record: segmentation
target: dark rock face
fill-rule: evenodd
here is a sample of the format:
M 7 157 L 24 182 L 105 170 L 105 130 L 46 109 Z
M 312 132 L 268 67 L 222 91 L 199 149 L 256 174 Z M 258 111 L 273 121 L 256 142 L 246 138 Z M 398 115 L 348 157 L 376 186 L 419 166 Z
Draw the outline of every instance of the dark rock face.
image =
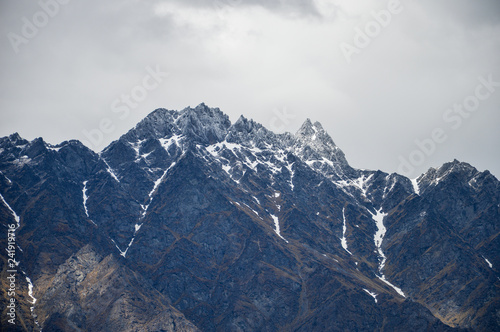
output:
M 170 302 L 137 273 L 123 266 L 111 254 L 105 258 L 100 257 L 93 248 L 88 245 L 80 250 L 59 267 L 58 271 L 50 283 L 44 286 L 48 289 L 40 300 L 38 310 L 39 320 L 43 321 L 48 331 L 156 331 L 199 331 L 196 327 L 187 320 L 182 313 L 170 306 Z
M 353 169 L 321 125 L 307 120 L 296 134 L 275 134 L 254 121 L 241 117 L 233 125 L 222 111 L 202 105 L 180 111 L 156 110 L 98 155 L 74 140 L 53 147 L 40 139 L 29 142 L 15 134 L 0 139 L 0 220 L 6 233 L 9 225 L 15 225 L 19 279 L 19 311 L 16 325 L 8 324 L 5 309 L 1 319 L 2 329 L 58 331 L 189 331 L 199 329 L 205 331 L 428 331 L 467 330 L 492 331 L 500 329 L 499 262 L 500 189 L 498 180 L 488 172 L 479 172 L 469 164 L 453 161 L 411 180 L 397 174 Z M 2 255 L 2 309 L 8 301 L 6 282 L 9 257 Z M 8 245 L 6 235 L 0 239 L 2 248 Z

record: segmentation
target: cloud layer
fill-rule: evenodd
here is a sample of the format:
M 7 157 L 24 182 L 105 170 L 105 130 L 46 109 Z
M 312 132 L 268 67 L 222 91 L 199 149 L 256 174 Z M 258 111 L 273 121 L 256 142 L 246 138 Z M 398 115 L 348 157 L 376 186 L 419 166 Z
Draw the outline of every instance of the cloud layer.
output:
M 468 114 L 457 129 L 444 118 L 447 110 L 474 94 L 481 77 L 500 82 L 500 6 L 497 1 L 448 0 L 438 2 L 427 0 L 417 2 L 316 0 L 272 1 L 245 0 L 137 1 L 78 2 L 74 0 L 42 0 L 38 2 L 20 1 L 5 1 L 0 4 L 0 28 L 4 37 L 1 42 L 2 77 L 0 81 L 0 136 L 16 132 L 29 139 L 42 136 L 52 143 L 73 138 L 89 141 L 85 134 L 99 127 L 104 118 L 111 120 L 112 130 L 105 131 L 96 151 L 117 138 L 156 107 L 179 109 L 202 102 L 227 112 L 233 121 L 242 114 L 277 130 L 295 131 L 307 117 L 321 122 L 355 167 L 397 171 L 402 159 L 415 158 L 412 176 L 455 158 L 472 163 L 481 170 L 488 169 L 500 177 L 499 143 L 500 139 L 500 87 Z M 417 144 L 432 138 L 435 128 L 443 130 L 447 137 L 419 162 L 415 151 L 426 152 Z M 158 68 L 169 74 L 153 89 L 140 89 L 150 69 Z M 345 43 L 357 48 L 347 59 L 341 47 Z M 129 108 L 129 112 L 116 112 L 117 100 Z M 27 39 L 28 25 L 33 24 L 35 28 Z M 391 6 L 400 6 L 398 13 L 391 13 Z M 291 115 L 277 122 L 283 112 Z M 131 96 L 128 105 L 123 97 Z

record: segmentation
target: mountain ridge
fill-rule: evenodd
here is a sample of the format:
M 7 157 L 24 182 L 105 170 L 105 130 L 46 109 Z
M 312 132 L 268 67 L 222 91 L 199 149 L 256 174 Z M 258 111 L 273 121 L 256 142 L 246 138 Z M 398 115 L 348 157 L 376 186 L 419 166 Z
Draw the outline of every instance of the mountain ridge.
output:
M 138 273 L 176 309 L 182 312 L 186 326 L 192 323 L 202 330 L 274 330 L 282 328 L 293 330 L 342 329 L 374 330 L 408 329 L 415 330 L 490 329 L 499 326 L 498 269 L 500 184 L 493 175 L 456 160 L 429 171 L 412 180 L 398 174 L 352 168 L 339 148 L 318 122 L 307 119 L 295 134 L 275 134 L 259 124 L 242 116 L 234 123 L 218 109 L 202 104 L 179 111 L 156 110 L 98 154 L 76 141 L 68 141 L 53 146 L 38 138 L 30 142 L 15 134 L 0 139 L 0 192 L 5 203 L 20 216 L 19 240 L 21 263 L 32 281 L 35 296 L 43 299 L 49 289 L 63 286 L 49 283 L 64 263 L 88 244 L 102 257 L 112 255 L 119 265 Z M 37 321 L 42 325 L 64 312 L 53 308 Z M 0 216 L 5 225 L 13 215 L 4 204 L 0 204 Z M 76 326 L 93 326 L 91 321 L 67 318 Z M 333 322 L 328 316 L 348 318 L 346 322 Z M 152 311 L 161 315 L 160 304 L 154 304 Z M 373 314 L 357 314 L 356 307 Z M 66 295 L 63 300 L 76 303 Z

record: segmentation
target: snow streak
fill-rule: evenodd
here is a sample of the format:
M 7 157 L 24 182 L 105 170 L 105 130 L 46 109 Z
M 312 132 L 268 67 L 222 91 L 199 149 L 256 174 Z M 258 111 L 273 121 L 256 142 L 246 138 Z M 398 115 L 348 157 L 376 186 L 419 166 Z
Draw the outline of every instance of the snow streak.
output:
M 287 164 L 286 167 L 288 170 L 290 174 L 290 180 L 289 182 L 291 189 L 292 192 L 294 189 L 293 179 L 295 175 L 292 167 L 294 163 L 290 164 Z
M 123 252 L 112 238 L 111 240 L 120 253 L 120 255 L 124 257 L 125 259 L 126 255 L 126 254 L 128 250 L 128 248 L 124 251 Z M 133 238 L 132 241 L 130 242 L 133 242 Z M 130 247 L 130 244 L 129 245 Z
M 374 293 L 375 292 L 370 292 L 370 291 L 366 289 L 362 289 L 366 292 L 371 296 L 374 298 L 375 303 L 377 303 L 378 302 L 376 297 L 377 297 L 378 294 Z
M 120 183 L 120 181 L 110 166 L 104 158 L 101 158 L 104 162 L 107 167 L 107 171 L 116 181 Z
M 159 141 L 162 146 L 166 152 L 170 154 L 169 150 L 171 145 L 175 144 L 176 145 L 179 147 L 180 147 L 179 143 L 181 138 L 182 138 L 182 135 L 173 135 L 173 136 L 167 139 L 163 138 L 160 138 Z
M 411 179 L 411 183 L 412 183 L 415 194 L 420 195 L 419 184 L 418 186 L 417 178 L 413 179 Z
M 4 204 L 9 210 L 16 221 L 17 225 L 16 230 L 20 227 L 20 218 L 6 201 L 2 195 L 0 193 L 0 198 L 3 202 Z
M 27 276 L 25 276 L 26 280 L 28 283 L 28 294 L 31 298 L 31 304 L 35 305 L 34 304 L 38 301 L 37 300 L 34 296 L 33 291 L 33 287 L 34 287 L 29 277 Z M 31 311 L 35 310 L 34 309 L 34 307 L 31 307 Z
M 11 214 L 14 218 L 16 222 L 17 225 L 15 229 L 14 230 L 14 234 L 20 227 L 20 218 L 16 213 L 6 201 L 2 195 L 0 193 L 0 198 L 4 204 L 9 210 Z M 19 266 L 20 262 L 14 259 L 14 262 L 16 266 Z M 18 247 L 19 249 L 19 246 Z
M 12 181 L 2 172 L 0 170 L 0 174 L 4 176 L 7 181 L 9 185 L 12 185 Z
M 397 293 L 404 297 L 406 297 L 403 291 L 388 281 L 382 271 L 385 265 L 387 259 L 381 248 L 382 244 L 386 231 L 386 229 L 383 223 L 384 218 L 388 214 L 383 212 L 381 207 L 376 214 L 372 214 L 372 218 L 376 223 L 377 228 L 377 232 L 375 233 L 374 240 L 377 251 L 379 255 L 380 263 L 378 271 L 379 273 L 378 279 L 382 281 L 393 288 Z
M 352 254 L 348 249 L 347 242 L 345 236 L 346 230 L 347 232 L 346 222 L 345 211 L 345 207 L 344 207 L 342 212 L 343 214 L 343 235 L 341 239 L 341 242 L 342 246 L 346 252 L 348 252 L 351 256 Z
M 21 271 L 25 277 L 26 280 L 28 284 L 28 294 L 31 299 L 31 301 L 29 301 L 33 306 L 30 307 L 31 314 L 34 319 L 34 323 L 40 328 L 38 321 L 37 322 L 36 317 L 37 317 L 34 311 L 35 309 L 35 305 L 37 301 L 37 300 L 34 295 L 33 288 L 34 290 L 34 286 L 31 280 L 24 271 Z
M 378 254 L 381 259 L 379 267 L 379 273 L 382 273 L 382 271 L 385 265 L 386 259 L 386 257 L 381 248 L 382 243 L 386 232 L 386 229 L 383 223 L 383 219 L 387 214 L 382 212 L 381 208 L 377 213 L 378 214 L 372 214 L 372 219 L 376 222 L 377 230 L 374 237 L 375 246 L 376 246 Z
M 141 222 L 145 217 L 151 203 L 154 195 L 158 188 L 165 178 L 169 170 L 175 166 L 177 162 L 173 162 L 164 172 L 161 177 L 156 180 L 154 184 L 153 188 L 148 195 L 148 201 L 146 205 L 141 205 L 142 211 L 140 219 L 140 223 L 135 224 L 134 228 L 135 228 L 133 236 L 126 249 L 123 251 L 119 248 L 115 241 L 111 239 L 115 245 L 118 250 L 120 251 L 120 255 L 125 258 L 127 253 L 129 249 L 132 245 L 138 232 L 141 228 L 144 222 Z
M 85 212 L 87 217 L 89 217 L 88 210 L 86 204 L 88 198 L 86 194 L 87 190 L 86 186 L 88 182 L 89 181 L 84 181 L 83 183 L 83 187 L 84 186 L 82 191 L 83 195 L 83 204 Z
M 88 181 L 84 181 L 83 183 L 83 187 L 84 186 L 82 191 L 83 197 L 83 204 L 86 215 L 93 224 L 97 226 L 97 225 L 94 221 L 90 219 L 86 203 L 88 199 L 88 197 L 86 193 L 87 191 L 87 185 Z
M 141 215 L 141 220 L 144 218 L 151 203 L 152 202 L 153 196 L 159 186 L 163 181 L 167 175 L 168 171 L 176 165 L 176 162 L 173 162 L 164 172 L 162 176 L 155 181 L 153 188 L 148 195 L 148 203 L 145 205 L 141 205 L 143 211 Z M 136 225 L 136 232 L 138 230 Z
M 278 217 L 272 214 L 269 216 L 271 216 L 274 222 L 275 227 L 275 231 L 277 235 L 281 238 L 287 243 L 289 243 L 280 233 L 280 228 L 279 221 Z
M 486 262 L 490 268 L 491 269 L 493 269 L 493 266 L 491 262 L 483 256 L 482 255 L 483 258 Z

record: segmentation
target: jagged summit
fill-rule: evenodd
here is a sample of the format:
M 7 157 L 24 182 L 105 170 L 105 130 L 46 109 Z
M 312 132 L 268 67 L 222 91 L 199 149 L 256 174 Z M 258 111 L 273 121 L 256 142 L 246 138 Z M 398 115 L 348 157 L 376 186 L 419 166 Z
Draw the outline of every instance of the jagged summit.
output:
M 193 108 L 189 107 L 179 111 L 163 109 L 157 109 L 144 118 L 138 125 L 109 146 L 102 152 L 105 159 L 113 151 L 135 161 L 138 157 L 151 154 L 154 148 L 152 141 L 160 141 L 161 145 L 167 144 L 171 149 L 170 141 L 175 140 L 177 145 L 186 148 L 197 145 L 206 146 L 226 142 L 240 145 L 247 148 L 256 148 L 275 153 L 291 152 L 314 168 L 337 178 L 344 178 L 346 174 L 352 174 L 352 170 L 340 148 L 338 148 L 319 122 L 312 123 L 308 118 L 295 135 L 290 133 L 276 134 L 253 120 L 240 116 L 234 124 L 230 122 L 229 117 L 218 108 L 211 108 L 202 103 Z
M 298 136 L 302 135 L 303 136 L 312 136 L 316 131 L 310 119 L 311 118 L 307 118 L 300 128 L 297 132 L 296 135 Z
M 187 108 L 182 111 L 176 122 L 182 134 L 194 140 L 198 143 L 205 144 L 213 144 L 222 141 L 227 134 L 227 131 L 231 124 L 229 117 L 217 108 L 210 108 L 204 104 L 201 104 L 194 108 Z
M 296 133 L 295 137 L 302 142 L 319 146 L 324 146 L 324 148 L 328 148 L 333 149 L 338 148 L 319 122 L 312 123 L 310 119 L 308 118 Z
M 188 107 L 180 111 L 176 111 L 164 109 L 157 109 L 144 118 L 138 125 L 121 138 L 129 142 L 133 142 L 141 140 L 167 138 L 174 135 L 183 135 L 192 139 L 201 144 L 211 144 L 215 142 L 223 140 L 230 125 L 229 117 L 222 112 L 217 108 L 210 108 L 203 103 L 194 108 Z
M 494 175 L 487 170 L 483 172 L 478 171 L 477 169 L 468 163 L 459 161 L 455 159 L 451 162 L 448 162 L 439 167 L 431 168 L 415 180 L 423 191 L 435 187 L 441 188 L 443 185 L 447 185 L 451 183 L 461 186 L 463 190 L 477 190 L 478 183 L 494 183 L 498 181 Z
M 417 180 L 421 182 L 435 183 L 436 184 L 445 179 L 450 175 L 459 176 L 469 180 L 475 176 L 480 173 L 477 169 L 468 163 L 459 161 L 455 158 L 452 162 L 448 162 L 439 167 L 432 167 L 425 173 L 420 176 Z
M 294 146 L 295 153 L 299 155 L 305 160 L 312 163 L 321 169 L 325 168 L 324 162 L 326 162 L 330 168 L 334 167 L 335 173 L 344 175 L 348 173 L 352 175 L 353 171 L 348 162 L 342 150 L 336 146 L 333 140 L 319 122 L 312 123 L 310 119 L 306 119 L 306 120 L 295 135 L 296 140 Z
M 272 144 L 277 136 L 259 123 L 258 123 L 253 120 L 249 120 L 242 115 L 241 115 L 235 123 L 229 128 L 228 133 L 226 139 L 228 142 L 241 144 L 247 146 L 255 146 L 264 149 L 268 145 Z
M 24 139 L 16 132 L 12 134 L 11 135 L 0 138 L 0 144 L 3 145 L 12 146 L 23 145 L 28 143 L 30 142 Z
M 167 138 L 174 135 L 183 135 L 196 140 L 201 144 L 211 144 L 227 140 L 231 142 L 245 143 L 254 140 L 271 145 L 276 144 L 276 140 L 283 141 L 287 141 L 286 144 L 291 145 L 290 138 L 295 135 L 288 133 L 278 135 L 267 129 L 263 125 L 241 115 L 233 125 L 230 121 L 229 117 L 218 108 L 210 108 L 206 104 L 202 103 L 193 108 L 189 107 L 185 108 L 179 111 L 169 110 L 160 108 L 154 111 L 147 116 L 126 134 L 121 137 L 130 142 L 139 140 L 152 139 Z M 325 139 L 325 143 L 335 146 L 332 139 L 326 134 L 320 124 L 317 121 L 312 129 L 321 131 L 320 136 Z M 301 134 L 302 129 L 294 136 L 300 140 L 307 141 L 307 134 Z

